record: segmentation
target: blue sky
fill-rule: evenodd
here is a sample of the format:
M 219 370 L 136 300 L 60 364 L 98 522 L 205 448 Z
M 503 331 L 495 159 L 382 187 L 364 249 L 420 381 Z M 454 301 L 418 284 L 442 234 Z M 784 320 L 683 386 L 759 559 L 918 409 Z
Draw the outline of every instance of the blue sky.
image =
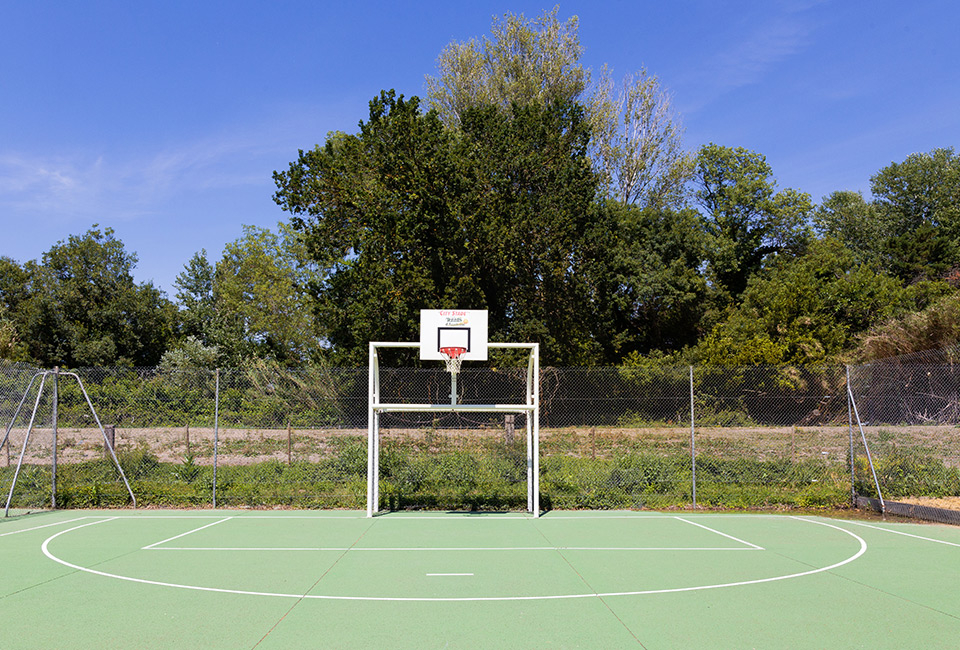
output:
M 816 202 L 834 190 L 869 190 L 869 176 L 907 154 L 960 145 L 960 4 L 952 0 L 704 1 L 479 2 L 429 1 L 364 2 L 119 0 L 81 2 L 0 0 L 0 254 L 21 261 L 40 258 L 54 243 L 98 225 L 113 228 L 128 250 L 137 253 L 136 281 L 151 281 L 174 297 L 173 280 L 194 253 L 205 248 L 214 263 L 227 243 L 241 237 L 243 224 L 273 228 L 288 217 L 274 204 L 272 175 L 334 130 L 355 132 L 370 99 L 383 89 L 424 96 L 424 75 L 436 73 L 436 58 L 447 43 L 488 35 L 493 16 L 511 12 L 534 17 L 558 4 L 560 19 L 579 16 L 584 65 L 596 71 L 606 62 L 617 77 L 645 66 L 668 89 L 685 128 L 685 145 L 690 151 L 710 142 L 764 153 L 780 186 L 809 192 Z

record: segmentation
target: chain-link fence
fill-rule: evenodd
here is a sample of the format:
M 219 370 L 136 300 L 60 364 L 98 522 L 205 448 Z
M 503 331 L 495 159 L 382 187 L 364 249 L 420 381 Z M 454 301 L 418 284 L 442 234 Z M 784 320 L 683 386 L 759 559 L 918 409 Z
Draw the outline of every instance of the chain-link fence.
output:
M 888 363 L 845 367 L 693 367 L 549 368 L 540 371 L 540 481 L 542 506 L 556 508 L 712 507 L 717 508 L 827 507 L 850 505 L 853 494 L 955 508 L 960 501 L 960 368 L 949 363 L 934 365 Z M 0 487 L 8 498 L 18 465 L 21 469 L 10 501 L 14 507 L 115 507 L 132 503 L 122 478 L 127 479 L 139 506 L 364 508 L 366 499 L 368 376 L 367 368 L 285 370 L 264 366 L 247 369 L 169 373 L 157 369 L 82 369 L 73 377 L 15 364 L 0 365 L 0 430 L 7 434 L 0 450 Z M 526 420 L 524 415 L 402 412 L 381 415 L 381 508 L 524 509 L 526 504 Z M 522 401 L 527 368 L 463 368 L 458 384 L 458 403 L 473 404 Z M 450 375 L 439 369 L 382 369 L 380 390 L 400 401 L 450 403 Z M 80 382 L 97 414 L 89 409 Z M 106 440 L 117 450 L 115 463 Z

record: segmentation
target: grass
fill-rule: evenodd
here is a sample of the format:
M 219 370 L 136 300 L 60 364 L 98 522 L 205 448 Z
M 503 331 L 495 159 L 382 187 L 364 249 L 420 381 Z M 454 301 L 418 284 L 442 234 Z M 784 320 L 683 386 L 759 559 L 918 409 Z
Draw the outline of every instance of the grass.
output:
M 212 441 L 194 429 L 189 449 L 180 435 L 149 435 L 133 445 L 128 438 L 118 445 L 118 457 L 140 506 L 201 507 L 212 504 L 215 479 L 217 504 L 228 506 L 314 508 L 365 508 L 367 447 L 365 432 L 254 431 L 221 439 L 215 478 Z M 829 428 L 707 429 L 698 433 L 696 441 L 696 505 L 716 509 L 844 508 L 850 501 L 850 470 L 846 432 Z M 622 429 L 593 427 L 543 430 L 541 437 L 541 500 L 543 507 L 556 509 L 685 508 L 693 504 L 693 470 L 689 432 L 679 428 Z M 381 509 L 522 510 L 526 508 L 526 453 L 523 433 L 489 427 L 482 430 L 441 430 L 430 427 L 416 430 L 386 430 L 381 441 Z M 876 434 L 875 464 L 886 498 L 960 495 L 960 470 L 923 449 L 929 436 L 912 437 L 893 429 Z M 99 451 L 97 457 L 59 463 L 57 504 L 62 507 L 123 507 L 130 500 L 115 468 Z M 36 457 L 22 469 L 13 505 L 39 508 L 50 502 L 50 459 Z M 864 458 L 856 458 L 856 491 L 867 496 L 875 492 Z M 14 467 L 0 468 L 0 488 L 8 490 Z M 78 434 L 64 436 L 69 451 L 85 448 Z

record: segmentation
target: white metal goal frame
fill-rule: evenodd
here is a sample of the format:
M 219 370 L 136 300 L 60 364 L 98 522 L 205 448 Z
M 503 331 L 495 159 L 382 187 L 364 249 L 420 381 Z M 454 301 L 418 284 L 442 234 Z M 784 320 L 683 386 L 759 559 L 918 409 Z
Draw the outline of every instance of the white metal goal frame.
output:
M 451 403 L 387 403 L 381 401 L 380 384 L 380 370 L 378 350 L 385 348 L 420 348 L 420 343 L 392 342 L 369 342 L 369 349 L 367 513 L 367 517 L 373 517 L 379 510 L 379 465 L 380 443 L 379 421 L 381 414 L 391 412 L 496 412 L 508 414 L 525 414 L 527 489 L 527 511 L 535 517 L 540 516 L 539 456 L 539 343 L 489 343 L 488 348 L 515 349 L 529 349 L 524 403 L 457 404 L 456 374 L 451 374 Z

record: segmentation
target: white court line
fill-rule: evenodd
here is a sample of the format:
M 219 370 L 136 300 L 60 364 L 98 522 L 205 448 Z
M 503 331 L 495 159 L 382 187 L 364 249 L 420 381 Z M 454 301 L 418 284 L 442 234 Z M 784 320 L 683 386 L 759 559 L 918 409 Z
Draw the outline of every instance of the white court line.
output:
M 216 525 L 234 518 L 232 517 L 228 517 L 221 519 L 197 528 L 152 544 L 141 548 L 141 550 L 150 550 L 159 545 L 185 536 Z
M 474 573 L 427 573 L 426 576 L 431 577 L 466 576 L 474 576 Z
M 845 523 L 866 527 L 881 531 L 914 538 L 922 540 L 956 547 L 960 547 L 960 543 L 951 542 L 932 538 L 925 537 L 913 534 L 872 525 L 858 522 L 845 520 Z
M 674 517 L 678 520 L 701 528 L 709 531 L 750 547 L 757 550 L 764 550 L 763 548 L 751 543 L 701 524 L 679 517 Z
M 50 543 L 60 536 L 84 527 L 104 522 L 87 523 L 53 534 L 42 543 L 41 550 L 49 559 L 62 565 L 91 574 L 135 583 L 205 592 L 270 597 L 318 600 L 397 602 L 478 602 L 556 600 L 648 595 L 709 590 L 781 581 L 830 571 L 855 561 L 867 551 L 867 542 L 854 533 L 839 526 L 816 520 L 790 516 L 794 520 L 833 529 L 852 537 L 859 545 L 859 550 L 849 557 L 830 565 L 796 573 L 757 579 L 724 583 L 672 588 L 630 591 L 518 596 L 450 597 L 400 597 L 332 595 L 301 593 L 281 593 L 231 589 L 165 582 L 109 573 L 75 564 L 54 555 L 49 549 Z
M 14 531 L 4 533 L 0 533 L 0 537 L 22 533 L 45 528 L 65 524 L 86 519 L 89 518 L 85 516 L 59 522 L 37 526 L 30 528 Z
M 751 548 L 743 547 L 589 547 L 567 546 L 509 547 L 346 547 L 168 547 L 144 547 L 140 550 L 171 551 L 319 551 L 342 552 L 391 552 L 414 551 L 439 552 L 462 551 L 476 552 L 483 551 L 558 551 L 574 550 L 587 551 L 742 551 L 765 550 L 757 546 L 750 544 Z

